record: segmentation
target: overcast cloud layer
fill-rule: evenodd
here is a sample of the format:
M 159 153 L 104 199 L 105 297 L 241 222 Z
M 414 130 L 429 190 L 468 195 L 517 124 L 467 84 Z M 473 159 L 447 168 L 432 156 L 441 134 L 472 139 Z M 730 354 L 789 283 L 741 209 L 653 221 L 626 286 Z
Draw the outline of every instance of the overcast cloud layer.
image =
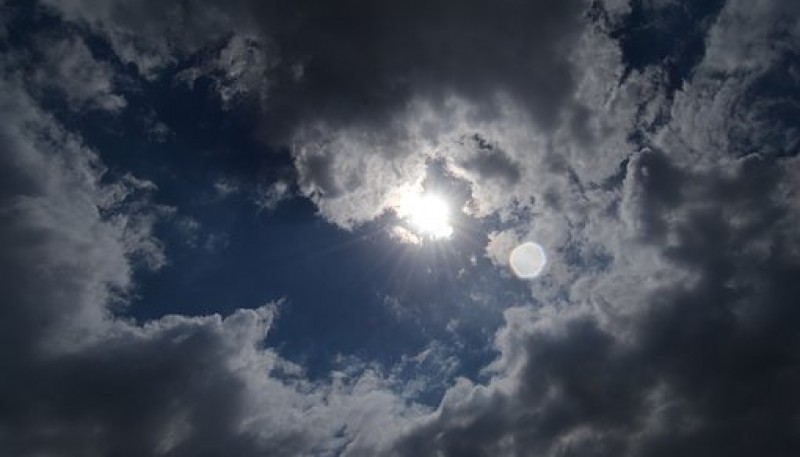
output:
M 43 0 L 38 4 L 0 0 L 0 285 L 0 454 L 26 456 L 301 456 L 800 456 L 800 233 L 800 4 L 793 0 L 694 2 L 672 0 L 448 2 L 196 1 L 165 6 L 160 1 Z M 478 235 L 491 269 L 506 270 L 509 250 L 528 239 L 544 245 L 549 261 L 544 275 L 525 284 L 525 300 L 501 303 L 502 325 L 491 330 L 493 358 L 474 379 L 451 376 L 452 353 L 433 340 L 426 352 L 406 356 L 391 367 L 343 353 L 337 369 L 319 379 L 263 341 L 279 322 L 285 303 L 277 292 L 271 302 L 222 315 L 166 315 L 146 322 L 123 315 L 135 303 L 140 272 L 155 275 L 171 260 L 156 227 L 179 220 L 180 208 L 159 203 L 160 184 L 131 173 L 110 173 L 102 151 L 86 142 L 78 116 L 91 116 L 93 128 L 142 108 L 131 104 L 140 88 L 155 81 L 182 88 L 204 85 L 227 114 L 245 110 L 258 118 L 253 133 L 268 154 L 287 153 L 290 172 L 264 178 L 251 198 L 268 214 L 290 198 L 309 199 L 320 219 L 352 233 L 390 218 L 400 190 L 420 185 L 437 170 L 463 189 L 464 217 L 491 231 Z M 245 191 L 230 180 L 205 183 L 221 200 Z M 169 128 L 152 115 L 144 122 L 155 143 L 170 135 Z M 442 399 L 425 403 L 419 394 L 436 382 L 444 382 Z M 428 363 L 443 366 L 434 377 L 414 368 Z M 199 229 L 183 218 L 185 233 Z M 465 322 L 454 314 L 443 322 Z

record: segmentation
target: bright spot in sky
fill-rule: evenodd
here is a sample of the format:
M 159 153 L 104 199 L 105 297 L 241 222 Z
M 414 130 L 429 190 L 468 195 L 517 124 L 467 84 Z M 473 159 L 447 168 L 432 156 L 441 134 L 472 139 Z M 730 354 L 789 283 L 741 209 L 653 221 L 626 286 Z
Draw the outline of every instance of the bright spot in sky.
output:
M 436 239 L 449 238 L 453 232 L 453 228 L 450 222 L 450 211 L 447 202 L 442 198 L 436 195 L 428 194 L 424 195 L 414 194 L 409 194 L 404 197 L 398 209 L 398 215 L 407 220 L 413 230 L 420 235 Z
M 547 260 L 544 250 L 539 244 L 532 242 L 525 242 L 514 249 L 510 255 L 510 265 L 515 274 L 522 279 L 531 279 L 540 275 L 544 268 Z

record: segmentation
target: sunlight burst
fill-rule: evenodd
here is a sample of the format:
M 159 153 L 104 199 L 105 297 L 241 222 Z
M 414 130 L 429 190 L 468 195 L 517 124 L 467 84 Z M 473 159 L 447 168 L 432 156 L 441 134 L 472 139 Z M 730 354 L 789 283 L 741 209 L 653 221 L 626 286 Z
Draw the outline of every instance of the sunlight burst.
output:
M 450 237 L 453 232 L 453 228 L 450 222 L 450 211 L 447 202 L 439 196 L 428 194 L 424 195 L 416 194 L 408 194 L 403 198 L 397 211 L 398 215 L 409 223 L 411 227 L 418 235 L 428 237 L 434 239 L 445 239 Z

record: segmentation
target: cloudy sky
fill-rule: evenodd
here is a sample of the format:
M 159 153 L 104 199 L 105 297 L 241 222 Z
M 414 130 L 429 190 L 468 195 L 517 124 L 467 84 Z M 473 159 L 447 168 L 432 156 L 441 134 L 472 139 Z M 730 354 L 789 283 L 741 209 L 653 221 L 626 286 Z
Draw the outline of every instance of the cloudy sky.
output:
M 786 457 L 800 455 L 800 6 L 796 0 L 384 0 L 186 0 L 0 0 L 0 454 L 11 456 L 331 456 Z

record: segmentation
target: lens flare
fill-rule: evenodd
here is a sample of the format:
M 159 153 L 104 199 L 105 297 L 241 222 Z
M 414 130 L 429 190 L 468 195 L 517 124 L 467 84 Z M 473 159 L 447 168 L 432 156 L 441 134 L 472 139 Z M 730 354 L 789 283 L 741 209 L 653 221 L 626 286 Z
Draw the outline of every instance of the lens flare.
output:
M 532 242 L 526 242 L 516 247 L 511 253 L 509 261 L 512 270 L 519 278 L 526 279 L 530 279 L 538 277 L 542 272 L 546 264 L 547 259 L 544 250 L 539 244 Z

